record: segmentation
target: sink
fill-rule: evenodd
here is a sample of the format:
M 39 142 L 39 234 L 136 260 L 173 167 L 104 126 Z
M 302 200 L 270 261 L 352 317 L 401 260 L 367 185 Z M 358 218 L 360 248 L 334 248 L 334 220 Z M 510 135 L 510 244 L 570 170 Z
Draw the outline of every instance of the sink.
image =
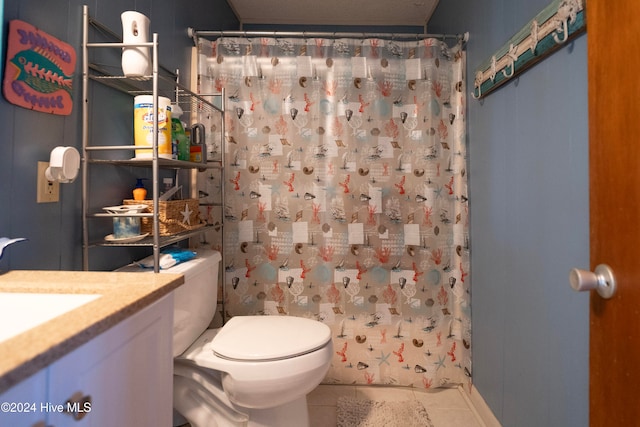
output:
M 18 293 L 0 292 L 0 342 L 4 341 L 50 320 L 100 297 L 100 294 L 60 294 L 38 293 Z

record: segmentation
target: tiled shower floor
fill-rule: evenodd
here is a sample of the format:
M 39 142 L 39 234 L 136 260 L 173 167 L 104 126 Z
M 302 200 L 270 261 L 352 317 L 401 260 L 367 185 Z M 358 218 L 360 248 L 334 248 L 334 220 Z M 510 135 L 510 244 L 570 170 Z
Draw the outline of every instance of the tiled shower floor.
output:
M 457 388 L 442 388 L 425 391 L 425 390 L 396 387 L 352 386 L 342 385 L 320 385 L 307 396 L 311 423 L 311 427 L 336 427 L 336 405 L 338 397 L 343 396 L 380 401 L 395 401 L 417 399 L 423 404 L 427 411 L 434 427 L 484 427 L 484 424 L 471 406 L 469 399 L 465 395 L 464 390 Z

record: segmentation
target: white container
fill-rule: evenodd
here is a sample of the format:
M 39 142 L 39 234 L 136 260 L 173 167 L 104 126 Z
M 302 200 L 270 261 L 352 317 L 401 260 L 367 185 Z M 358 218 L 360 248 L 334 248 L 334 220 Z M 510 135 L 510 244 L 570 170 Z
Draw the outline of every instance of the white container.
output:
M 122 67 L 124 75 L 128 77 L 139 77 L 151 75 L 152 70 L 149 52 L 149 47 L 137 46 L 139 47 L 129 47 L 123 48 L 122 57 Z M 143 14 L 135 11 L 124 11 L 121 15 L 123 30 L 123 43 L 130 44 L 140 44 L 148 42 L 149 29 L 150 19 Z
M 151 148 L 153 145 L 153 119 L 154 121 L 153 99 L 153 95 L 139 95 L 134 98 L 134 142 L 136 147 L 150 147 L 147 149 L 135 149 L 135 158 L 151 158 L 153 153 Z M 171 101 L 169 98 L 158 96 L 158 157 L 163 158 L 172 159 L 171 122 Z
M 135 237 L 140 235 L 140 217 L 127 216 L 128 214 L 144 212 L 147 208 L 147 205 L 142 204 L 138 205 L 125 205 L 105 207 L 103 209 L 112 214 L 116 214 L 117 216 L 113 218 L 113 239 L 125 239 Z

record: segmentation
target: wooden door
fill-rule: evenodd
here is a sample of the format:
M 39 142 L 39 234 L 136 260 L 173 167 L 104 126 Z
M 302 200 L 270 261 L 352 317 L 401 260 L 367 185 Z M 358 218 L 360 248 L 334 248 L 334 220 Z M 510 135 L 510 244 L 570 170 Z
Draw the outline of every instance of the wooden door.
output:
M 630 426 L 640 424 L 640 401 L 637 393 L 640 388 L 640 56 L 637 45 L 640 34 L 640 0 L 589 0 L 585 3 L 587 14 L 590 165 L 590 262 L 592 271 L 598 264 L 605 263 L 611 266 L 619 287 L 614 297 L 606 301 L 592 291 L 590 306 L 590 426 Z

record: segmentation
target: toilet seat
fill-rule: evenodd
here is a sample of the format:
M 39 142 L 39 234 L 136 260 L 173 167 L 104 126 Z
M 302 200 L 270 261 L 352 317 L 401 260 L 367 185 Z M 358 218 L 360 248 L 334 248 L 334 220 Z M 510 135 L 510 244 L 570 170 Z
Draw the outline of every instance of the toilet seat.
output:
M 277 316 L 240 316 L 236 322 L 229 321 L 222 329 L 208 329 L 183 353 L 175 358 L 174 366 L 180 366 L 180 372 L 176 371 L 176 375 L 188 377 L 190 371 L 213 370 L 207 373 L 219 378 L 220 385 L 231 402 L 239 407 L 240 412 L 246 412 L 241 408 L 264 409 L 279 407 L 297 400 L 306 408 L 304 396 L 319 384 L 329 368 L 333 352 L 330 328 L 323 323 L 301 318 L 286 317 L 276 320 Z M 254 340 L 264 344 L 255 346 L 259 351 L 251 352 L 251 346 L 247 354 L 237 354 L 238 349 L 233 344 L 246 341 Z M 218 345 L 220 351 L 242 357 L 233 359 L 219 355 L 213 350 L 215 341 Z M 277 348 L 285 337 L 294 343 L 286 347 L 287 351 Z M 266 341 L 256 336 L 261 334 L 268 336 Z M 223 334 L 222 339 L 217 341 L 219 334 Z
M 291 316 L 236 316 L 229 320 L 213 339 L 210 346 L 216 356 L 229 360 L 244 361 L 271 361 L 292 358 L 320 349 L 331 340 L 330 329 L 320 322 L 304 318 Z

